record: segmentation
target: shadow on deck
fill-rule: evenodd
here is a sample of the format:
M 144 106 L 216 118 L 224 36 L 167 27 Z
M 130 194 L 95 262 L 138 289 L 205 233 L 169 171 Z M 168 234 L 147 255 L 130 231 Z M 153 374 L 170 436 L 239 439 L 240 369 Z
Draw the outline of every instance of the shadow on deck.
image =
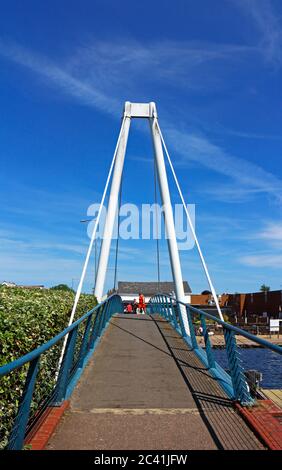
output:
M 234 408 L 232 403 L 206 369 L 179 335 L 166 321 L 157 316 L 139 315 L 116 315 L 111 321 L 94 355 L 86 369 L 72 396 L 70 410 L 66 413 L 57 430 L 48 445 L 47 449 L 214 449 L 264 449 L 262 445 Z

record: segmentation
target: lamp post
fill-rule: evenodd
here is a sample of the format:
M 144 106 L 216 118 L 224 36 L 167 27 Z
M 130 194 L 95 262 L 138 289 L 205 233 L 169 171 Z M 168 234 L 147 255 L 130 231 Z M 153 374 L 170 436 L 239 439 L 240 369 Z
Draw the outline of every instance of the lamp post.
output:
M 72 278 L 72 283 L 71 284 L 73 290 L 74 288 L 74 281 L 79 280 L 79 278 Z

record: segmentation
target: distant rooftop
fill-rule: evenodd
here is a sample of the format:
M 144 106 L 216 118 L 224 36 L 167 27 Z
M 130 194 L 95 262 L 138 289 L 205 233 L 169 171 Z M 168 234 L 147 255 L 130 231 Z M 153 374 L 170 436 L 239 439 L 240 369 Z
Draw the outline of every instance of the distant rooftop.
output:
M 135 282 L 120 281 L 118 284 L 118 294 L 137 294 L 141 293 L 146 296 L 153 295 L 159 292 L 166 293 L 168 294 L 174 292 L 175 288 L 173 282 L 161 282 L 159 283 L 154 281 L 150 282 Z M 190 287 L 187 281 L 183 281 L 183 285 L 185 294 L 189 294 L 192 292 Z
M 16 283 L 7 281 L 3 281 L 1 284 L 2 286 L 11 287 L 15 287 L 29 289 L 44 289 L 44 285 L 17 285 Z

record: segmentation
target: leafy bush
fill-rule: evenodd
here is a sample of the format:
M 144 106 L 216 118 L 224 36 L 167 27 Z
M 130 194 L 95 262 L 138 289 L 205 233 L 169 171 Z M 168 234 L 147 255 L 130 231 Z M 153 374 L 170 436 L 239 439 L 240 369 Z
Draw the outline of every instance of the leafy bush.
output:
M 59 284 L 50 288 L 52 290 L 59 290 L 68 291 L 75 292 L 73 288 L 71 288 L 66 284 Z
M 66 291 L 58 289 L 32 289 L 0 287 L 0 366 L 12 361 L 18 358 L 43 344 L 55 336 L 67 326 L 74 299 L 74 294 L 71 290 Z M 5 446 L 18 405 L 25 381 L 27 368 L 26 366 L 0 379 L 0 448 Z M 51 392 L 54 384 L 54 377 L 62 344 L 62 342 L 41 357 L 41 366 L 35 391 L 32 409 L 32 413 L 36 410 L 43 398 Z M 76 320 L 96 305 L 96 298 L 92 295 L 83 294 L 79 301 L 75 316 Z

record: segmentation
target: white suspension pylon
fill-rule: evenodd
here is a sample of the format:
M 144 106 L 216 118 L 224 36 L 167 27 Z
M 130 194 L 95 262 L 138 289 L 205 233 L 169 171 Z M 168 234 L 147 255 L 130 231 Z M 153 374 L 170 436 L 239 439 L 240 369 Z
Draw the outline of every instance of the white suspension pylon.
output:
M 130 103 L 126 102 L 124 112 L 123 125 L 115 162 L 109 199 L 102 241 L 101 245 L 101 249 L 97 271 L 95 287 L 94 293 L 99 303 L 103 297 L 103 293 L 107 269 L 114 226 L 118 203 L 118 200 L 122 176 L 126 149 L 131 120 L 130 117 Z
M 184 199 L 177 177 L 169 154 L 166 145 L 160 128 L 157 122 L 158 129 L 161 139 L 162 143 L 164 147 L 171 170 L 178 190 L 184 209 L 186 213 L 187 219 L 196 244 L 197 249 L 202 263 L 203 268 L 209 284 L 216 306 L 220 318 L 223 322 L 224 320 L 222 313 L 218 300 L 216 292 L 211 279 L 209 273 L 202 251 L 199 242 L 193 225 L 191 219 L 189 212 L 185 203 Z
M 168 242 L 168 247 L 171 267 L 175 288 L 176 299 L 181 302 L 185 303 L 185 298 L 179 253 L 176 236 L 174 220 L 168 183 L 164 158 L 161 138 L 158 125 L 156 107 L 154 103 L 151 103 L 151 110 L 152 116 L 150 119 L 150 124 L 154 149 L 158 177 L 159 183 L 165 223 L 166 234 Z M 190 335 L 190 331 L 186 313 L 186 308 L 182 304 L 180 307 L 180 312 L 186 334 Z
M 164 211 L 165 222 L 172 273 L 175 287 L 176 299 L 184 303 L 185 301 L 183 282 L 179 254 L 177 244 L 173 215 L 168 184 L 160 134 L 158 130 L 157 119 L 157 115 L 155 103 L 134 103 L 126 102 L 124 112 L 124 126 L 120 141 L 115 164 L 108 207 L 105 224 L 100 256 L 98 265 L 95 292 L 98 302 L 102 299 L 110 250 L 111 241 L 112 237 L 118 202 L 118 198 L 120 187 L 130 123 L 131 118 L 146 118 L 150 120 L 158 177 Z M 184 306 L 181 306 L 180 311 L 186 334 L 190 334 L 187 318 Z
M 69 327 L 73 322 L 74 317 L 81 293 L 89 261 L 93 246 L 94 241 L 96 237 L 97 230 L 99 223 L 104 202 L 114 166 L 121 137 L 124 127 L 124 120 L 123 118 L 117 142 L 108 175 L 97 216 L 94 227 L 89 244 L 84 263 L 80 279 L 76 293 L 74 303 L 68 324 Z M 61 353 L 59 360 L 58 367 L 56 375 L 58 375 L 63 359 L 64 354 L 68 337 L 68 334 L 64 338 L 63 345 Z

